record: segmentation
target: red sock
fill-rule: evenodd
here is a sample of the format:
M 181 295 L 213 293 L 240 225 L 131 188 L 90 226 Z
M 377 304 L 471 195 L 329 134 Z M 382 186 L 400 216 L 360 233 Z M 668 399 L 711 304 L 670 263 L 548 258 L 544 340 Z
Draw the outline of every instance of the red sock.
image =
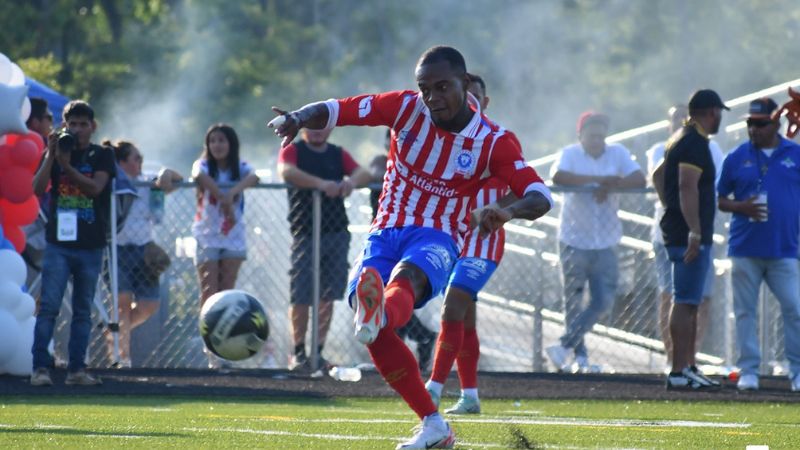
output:
M 379 333 L 375 341 L 367 347 L 378 371 L 391 387 L 398 393 L 417 415 L 421 419 L 436 412 L 437 410 L 425 388 L 416 359 L 413 354 L 392 328 L 384 327 Z
M 462 390 L 463 389 L 477 388 L 477 374 L 478 362 L 480 355 L 480 346 L 476 328 L 473 328 L 464 330 L 464 335 L 463 344 L 457 358 L 457 370 Z
M 405 278 L 396 278 L 387 285 L 384 291 L 385 301 L 385 311 L 387 319 L 386 328 L 392 330 L 404 326 L 410 319 L 414 306 L 414 291 L 410 281 Z
M 444 384 L 451 370 L 464 341 L 464 325 L 462 321 L 441 321 L 441 331 L 438 337 L 431 378 L 433 381 Z

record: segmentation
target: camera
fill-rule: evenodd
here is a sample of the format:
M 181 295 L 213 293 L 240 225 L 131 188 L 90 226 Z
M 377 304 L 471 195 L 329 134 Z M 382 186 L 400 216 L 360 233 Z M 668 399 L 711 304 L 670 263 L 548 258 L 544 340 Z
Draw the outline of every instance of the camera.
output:
M 71 132 L 66 128 L 59 133 L 57 142 L 59 151 L 64 152 L 70 152 L 75 149 L 77 141 L 77 137 Z

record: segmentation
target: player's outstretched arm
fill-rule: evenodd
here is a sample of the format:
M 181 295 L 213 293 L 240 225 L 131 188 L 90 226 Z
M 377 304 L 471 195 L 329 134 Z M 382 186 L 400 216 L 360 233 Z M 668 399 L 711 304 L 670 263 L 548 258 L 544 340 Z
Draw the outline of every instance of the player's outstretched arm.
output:
M 478 223 L 480 236 L 485 236 L 502 227 L 502 225 L 512 219 L 518 218 L 530 220 L 535 220 L 547 213 L 551 208 L 550 200 L 543 194 L 537 191 L 530 191 L 521 198 L 504 207 L 494 204 L 481 209 Z
M 328 126 L 328 122 L 330 116 L 328 108 L 324 102 L 316 102 L 304 106 L 297 110 L 290 112 L 274 107 L 271 109 L 278 115 L 266 125 L 270 128 L 274 128 L 276 135 L 283 138 L 281 146 L 284 147 L 293 141 L 301 128 L 318 129 L 322 129 Z

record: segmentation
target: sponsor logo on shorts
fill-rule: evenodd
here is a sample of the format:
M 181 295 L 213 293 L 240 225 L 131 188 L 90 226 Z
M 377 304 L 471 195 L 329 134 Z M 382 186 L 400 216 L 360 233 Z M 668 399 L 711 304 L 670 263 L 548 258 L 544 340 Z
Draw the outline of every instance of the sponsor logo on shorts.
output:
M 427 252 L 426 259 L 435 269 L 442 269 L 449 270 L 452 266 L 452 261 L 450 252 L 443 246 L 436 244 L 430 244 L 423 247 L 421 250 Z

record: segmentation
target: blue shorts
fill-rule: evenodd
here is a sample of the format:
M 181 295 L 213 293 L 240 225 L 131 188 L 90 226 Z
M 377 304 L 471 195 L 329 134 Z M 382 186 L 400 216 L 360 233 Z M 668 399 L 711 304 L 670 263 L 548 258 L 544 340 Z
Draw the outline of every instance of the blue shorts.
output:
M 653 247 L 655 254 L 655 265 L 658 287 L 661 292 L 665 292 L 671 295 L 673 290 L 673 274 L 672 262 L 670 261 L 668 253 L 663 243 L 659 242 L 654 242 Z M 715 272 L 713 268 L 713 264 L 709 264 L 709 268 L 704 285 L 703 297 L 709 298 L 713 296 L 715 285 Z
M 443 292 L 458 254 L 455 242 L 449 234 L 433 229 L 414 226 L 399 228 L 391 228 L 375 231 L 369 234 L 359 257 L 354 264 L 347 290 L 347 300 L 352 300 L 362 268 L 371 267 L 377 269 L 386 284 L 398 262 L 408 262 L 420 268 L 425 274 L 428 280 L 430 289 L 425 297 L 415 304 L 416 309 L 423 307 L 426 303 Z
M 685 246 L 667 246 L 666 248 L 673 267 L 673 298 L 674 303 L 695 305 L 699 305 L 703 299 L 706 282 L 710 268 L 711 260 L 711 245 L 701 245 L 699 254 L 695 260 L 688 264 L 683 262 L 683 256 L 686 250 Z
M 464 257 L 457 260 L 449 279 L 448 287 L 456 287 L 469 293 L 474 301 L 477 301 L 477 293 L 481 291 L 497 268 L 497 263 L 489 259 L 473 257 Z

